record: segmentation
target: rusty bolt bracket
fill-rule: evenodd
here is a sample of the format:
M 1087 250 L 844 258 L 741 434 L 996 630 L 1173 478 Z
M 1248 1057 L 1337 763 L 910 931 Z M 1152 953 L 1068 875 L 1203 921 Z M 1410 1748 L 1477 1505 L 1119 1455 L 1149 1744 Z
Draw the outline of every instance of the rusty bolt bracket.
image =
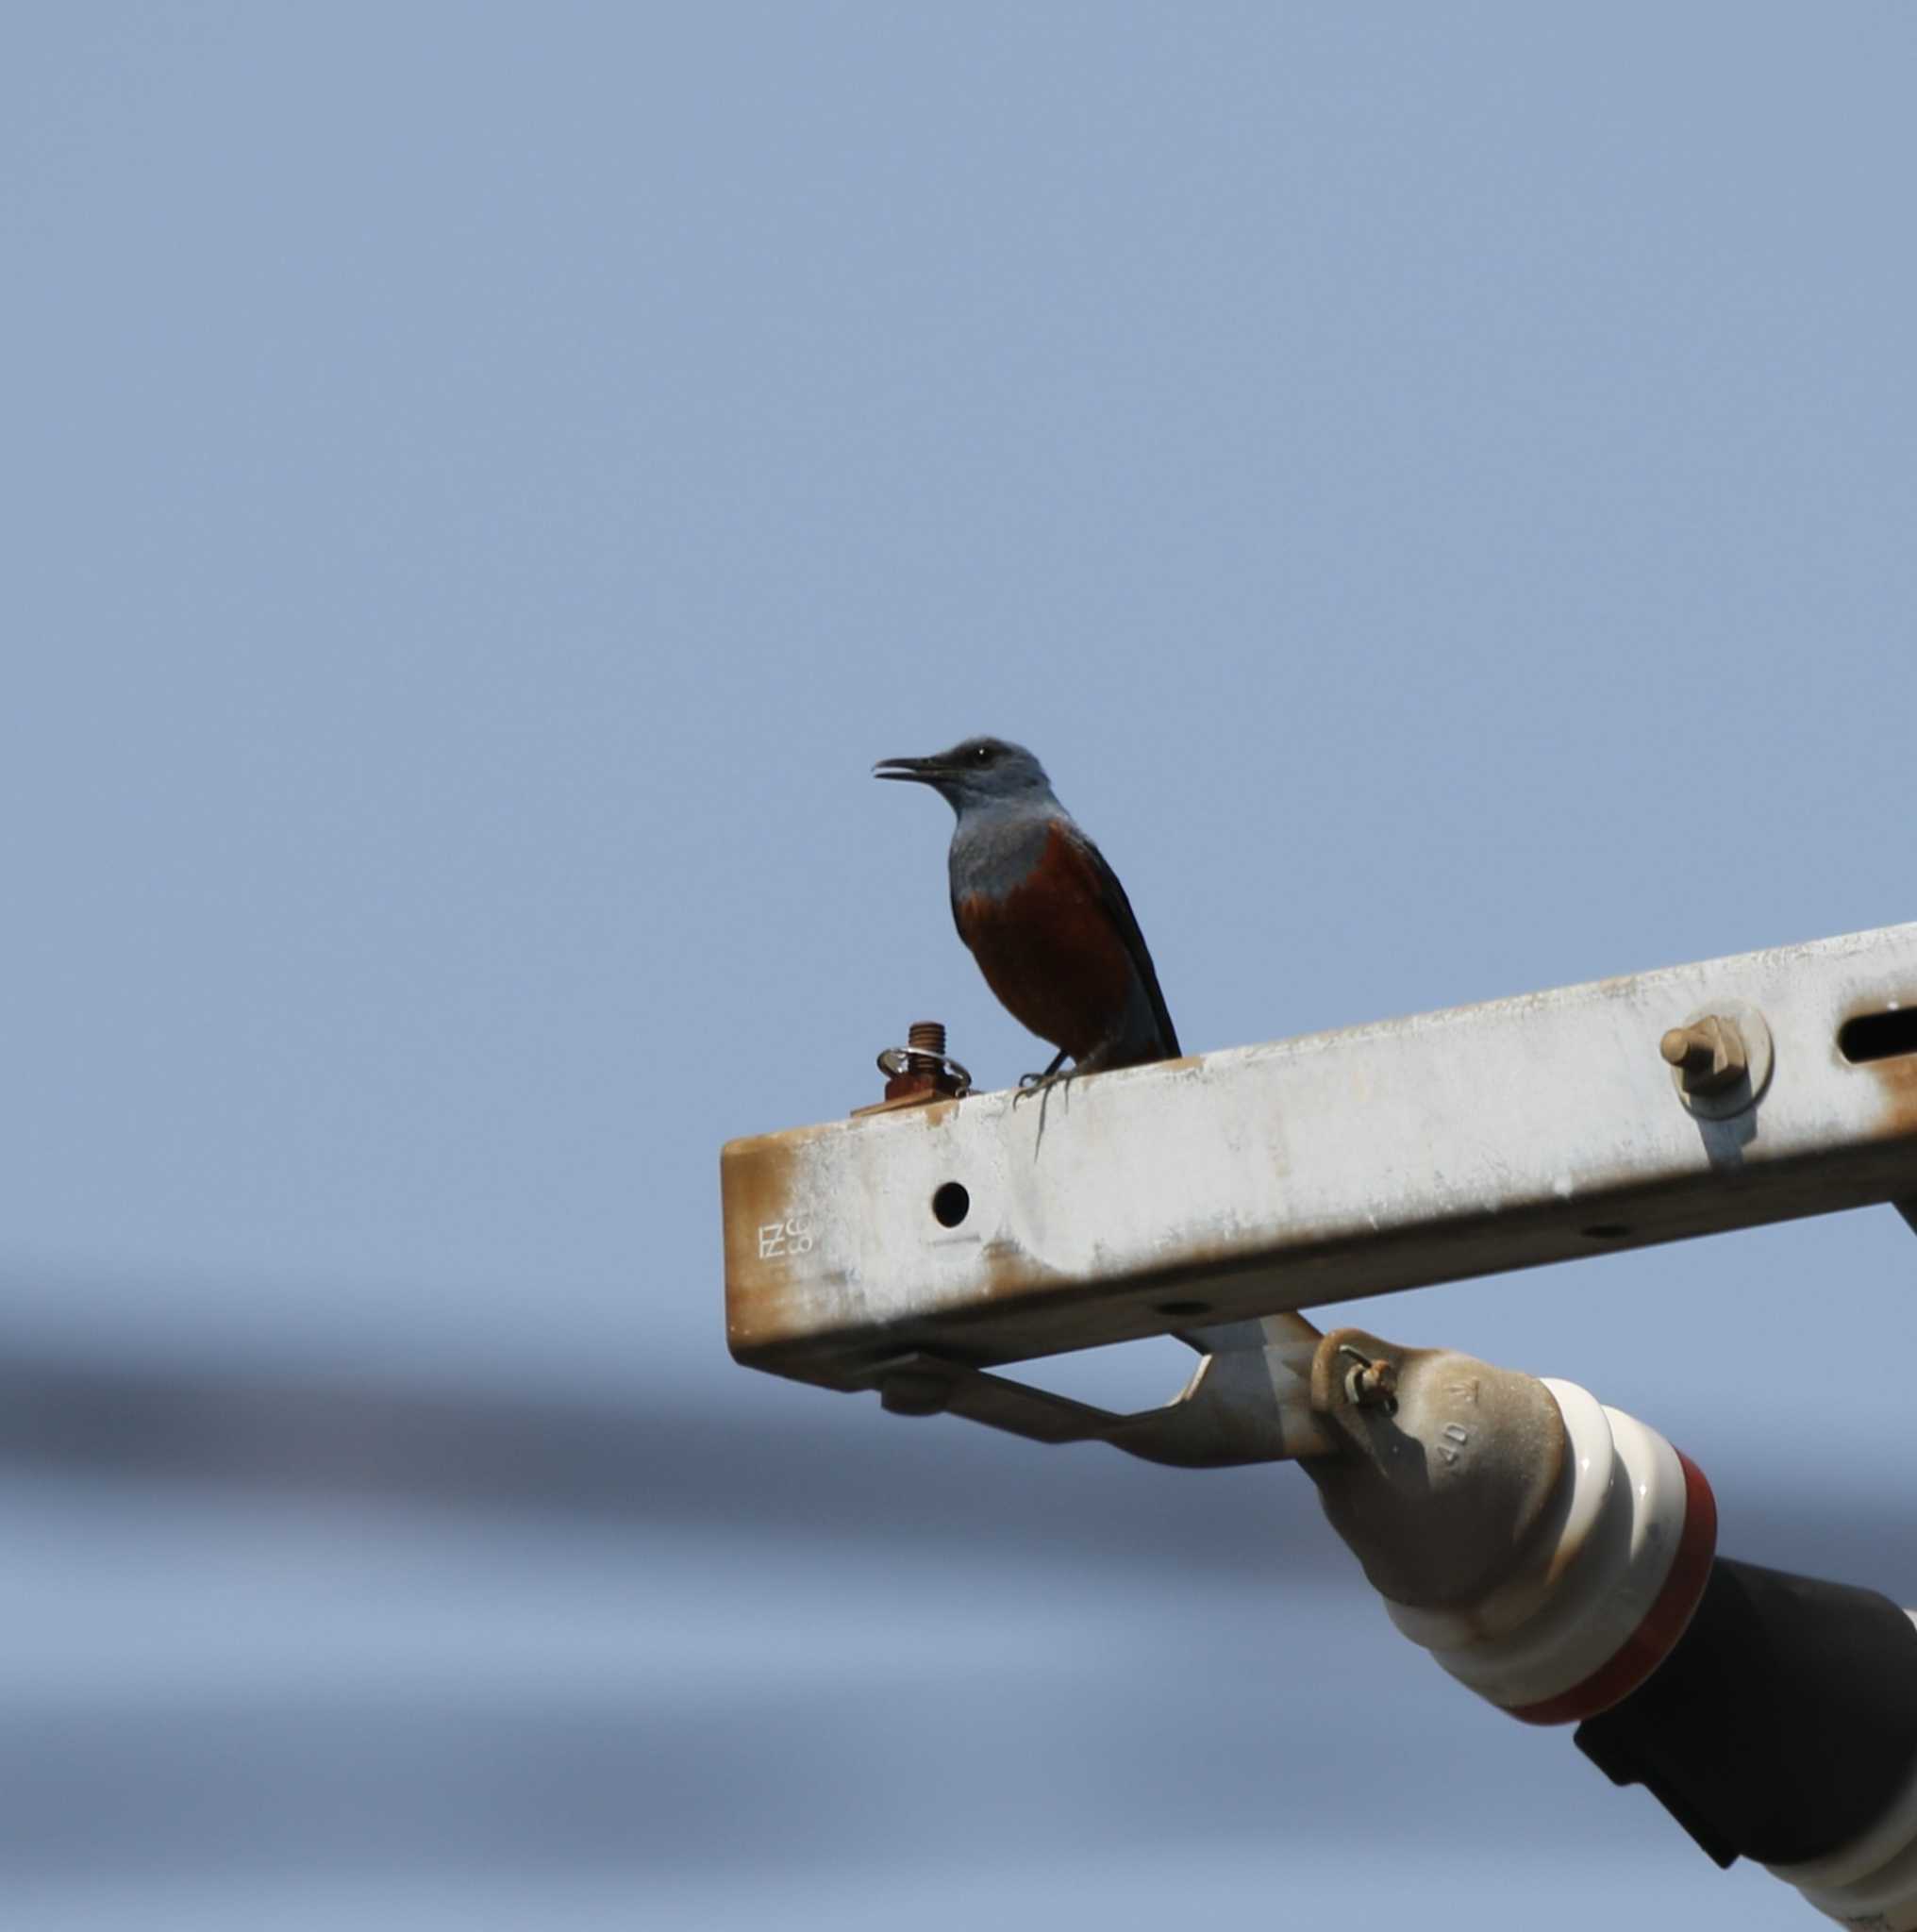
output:
M 1343 1388 L 1346 1398 L 1355 1406 L 1360 1407 L 1382 1407 L 1388 1414 L 1395 1409 L 1394 1396 L 1397 1385 L 1396 1365 L 1387 1357 L 1372 1358 L 1351 1344 L 1341 1344 L 1338 1353 L 1341 1357 L 1349 1357 L 1354 1365 L 1344 1374 Z
M 876 1056 L 876 1067 L 888 1076 L 882 1101 L 852 1110 L 854 1118 L 924 1105 L 937 1100 L 963 1098 L 972 1089 L 970 1073 L 946 1054 L 946 1030 L 942 1022 L 919 1021 L 908 1025 L 907 1047 L 887 1047 Z
M 1748 1058 L 1742 1038 L 1734 1021 L 1713 1014 L 1686 1026 L 1672 1028 L 1663 1035 L 1660 1043 L 1661 1058 L 1671 1066 L 1682 1072 L 1687 1091 L 1715 1093 L 1731 1086 L 1748 1072 Z

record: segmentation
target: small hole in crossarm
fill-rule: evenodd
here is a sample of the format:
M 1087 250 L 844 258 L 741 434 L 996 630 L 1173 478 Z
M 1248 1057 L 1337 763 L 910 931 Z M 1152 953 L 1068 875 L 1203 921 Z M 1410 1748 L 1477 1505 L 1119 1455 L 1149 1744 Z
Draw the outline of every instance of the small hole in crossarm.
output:
M 1843 1024 L 1838 1034 L 1839 1048 L 1846 1060 L 1856 1065 L 1917 1053 L 1917 1007 L 1901 1007 L 1859 1016 Z
M 1588 1225 L 1579 1231 L 1585 1238 L 1596 1241 L 1614 1241 L 1625 1238 L 1632 1232 L 1628 1224 L 1606 1223 Z
M 957 1227 L 966 1219 L 970 1206 L 969 1192 L 961 1183 L 950 1181 L 940 1186 L 933 1195 L 931 1205 L 934 1216 L 941 1224 L 948 1228 Z
M 1171 1317 L 1189 1317 L 1210 1313 L 1210 1304 L 1201 1300 L 1175 1300 L 1157 1305 L 1158 1312 Z

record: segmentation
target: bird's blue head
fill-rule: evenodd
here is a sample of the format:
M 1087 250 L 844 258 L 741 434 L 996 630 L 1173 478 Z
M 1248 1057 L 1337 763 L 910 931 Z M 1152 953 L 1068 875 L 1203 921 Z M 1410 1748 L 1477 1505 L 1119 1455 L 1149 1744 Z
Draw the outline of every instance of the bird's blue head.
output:
M 874 767 L 874 776 L 927 784 L 939 791 L 961 817 L 969 809 L 1014 808 L 1027 804 L 1057 808 L 1049 779 L 1036 757 L 1025 748 L 993 737 L 970 738 L 945 751 L 928 757 L 882 759 Z

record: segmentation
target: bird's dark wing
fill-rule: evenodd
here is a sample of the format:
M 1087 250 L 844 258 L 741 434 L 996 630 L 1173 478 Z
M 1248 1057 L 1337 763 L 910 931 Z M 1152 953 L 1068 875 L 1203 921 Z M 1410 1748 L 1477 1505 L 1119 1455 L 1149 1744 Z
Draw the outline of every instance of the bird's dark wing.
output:
M 1070 828 L 1071 837 L 1089 861 L 1098 882 L 1102 901 L 1145 988 L 1166 1058 L 1178 1058 L 1181 1051 L 1144 939 L 1121 882 L 1096 845 L 1074 824 Z

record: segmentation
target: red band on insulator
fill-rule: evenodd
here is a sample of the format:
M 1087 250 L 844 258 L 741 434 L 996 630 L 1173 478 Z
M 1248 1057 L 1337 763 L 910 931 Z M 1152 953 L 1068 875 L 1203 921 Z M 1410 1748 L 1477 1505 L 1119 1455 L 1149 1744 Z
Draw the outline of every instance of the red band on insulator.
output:
M 1702 1472 L 1681 1452 L 1676 1452 L 1685 1481 L 1685 1515 L 1678 1544 L 1668 1576 L 1638 1627 L 1606 1663 L 1574 1689 L 1536 1704 L 1509 1709 L 1509 1714 L 1530 1724 L 1558 1724 L 1580 1722 L 1621 1702 L 1651 1675 L 1680 1640 L 1704 1592 L 1714 1556 L 1717 1524 L 1714 1497 Z

